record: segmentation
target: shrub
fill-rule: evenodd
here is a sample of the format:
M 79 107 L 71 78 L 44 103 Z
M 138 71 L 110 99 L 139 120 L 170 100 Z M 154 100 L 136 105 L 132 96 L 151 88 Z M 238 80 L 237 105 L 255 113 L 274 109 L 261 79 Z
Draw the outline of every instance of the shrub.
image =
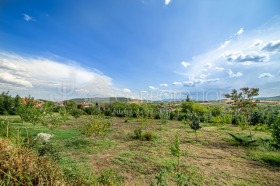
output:
M 90 120 L 86 122 L 81 130 L 82 134 L 85 134 L 87 136 L 93 136 L 91 135 L 97 136 L 103 134 L 110 128 L 112 123 L 112 119 L 110 117 L 109 119 L 102 116 L 93 116 L 88 119 Z
M 57 161 L 61 159 L 60 154 L 57 148 L 57 147 L 50 143 L 45 143 L 47 144 L 40 145 L 38 148 L 38 155 L 41 156 L 47 156 L 54 160 L 55 161 Z
M 134 130 L 135 137 L 136 139 L 140 139 L 141 141 L 142 137 L 142 129 L 140 128 L 138 128 Z
M 56 164 L 49 160 L 45 157 L 38 157 L 32 150 L 25 148 L 17 146 L 17 147 L 12 144 L 6 140 L 0 139 L 0 185 L 65 185 L 62 172 L 61 172 Z
M 280 116 L 278 116 L 271 128 L 272 128 L 272 134 L 273 140 L 275 144 L 274 146 L 279 149 L 280 147 Z
M 142 137 L 148 141 L 151 141 L 152 140 L 154 136 L 152 132 L 147 132 L 143 134 L 145 135 Z

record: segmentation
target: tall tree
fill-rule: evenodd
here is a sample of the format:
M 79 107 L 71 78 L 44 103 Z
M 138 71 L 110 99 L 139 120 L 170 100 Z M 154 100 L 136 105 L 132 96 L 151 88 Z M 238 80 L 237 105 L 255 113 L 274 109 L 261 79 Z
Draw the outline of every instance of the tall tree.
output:
M 259 95 L 259 88 L 252 88 L 244 87 L 240 89 L 241 91 L 239 92 L 235 89 L 232 90 L 230 94 L 225 94 L 224 97 L 232 100 L 233 101 L 232 105 L 232 109 L 233 109 L 235 115 L 244 115 L 246 119 L 246 123 L 244 123 L 248 126 L 250 133 L 251 138 L 252 140 L 251 128 L 250 130 L 251 118 L 251 114 L 253 109 L 257 107 L 258 100 L 253 100 L 254 97 Z

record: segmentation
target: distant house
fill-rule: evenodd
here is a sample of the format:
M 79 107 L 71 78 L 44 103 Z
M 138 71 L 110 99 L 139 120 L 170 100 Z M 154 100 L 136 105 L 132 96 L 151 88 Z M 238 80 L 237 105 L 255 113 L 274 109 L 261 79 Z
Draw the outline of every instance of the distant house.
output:
M 93 105 L 91 103 L 81 102 L 83 103 L 79 103 L 77 106 L 77 108 L 87 108 Z
M 56 101 L 55 106 L 60 107 L 65 107 L 64 103 L 62 102 L 57 102 Z
M 45 102 L 41 100 L 36 100 L 25 97 L 26 98 L 22 98 L 21 101 L 22 104 L 26 104 L 30 103 L 36 107 L 36 108 L 40 108 L 44 106 Z

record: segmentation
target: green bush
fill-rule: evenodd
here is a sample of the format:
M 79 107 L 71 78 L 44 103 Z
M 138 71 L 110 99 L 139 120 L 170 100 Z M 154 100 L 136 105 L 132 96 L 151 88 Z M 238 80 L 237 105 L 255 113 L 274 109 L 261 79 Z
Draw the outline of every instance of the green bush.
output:
M 93 136 L 91 135 L 97 136 L 103 134 L 111 127 L 112 123 L 112 119 L 110 118 L 106 118 L 103 116 L 97 115 L 99 116 L 93 116 L 89 118 L 89 119 L 84 125 L 81 130 L 82 134 L 85 134 L 87 136 Z
M 275 144 L 274 146 L 279 149 L 280 147 L 280 116 L 278 116 L 271 128 L 272 130 L 272 134 L 273 140 Z
M 142 137 L 142 129 L 140 128 L 138 128 L 134 130 L 135 137 L 136 139 L 140 139 L 141 141 Z
M 150 141 L 154 138 L 154 134 L 151 132 L 145 132 L 143 136 L 144 139 L 148 141 Z
M 57 147 L 50 143 L 45 143 L 47 144 L 43 144 L 38 147 L 37 146 L 37 151 L 39 156 L 47 156 L 54 160 L 55 161 L 57 161 L 61 159 L 61 157 L 59 151 Z

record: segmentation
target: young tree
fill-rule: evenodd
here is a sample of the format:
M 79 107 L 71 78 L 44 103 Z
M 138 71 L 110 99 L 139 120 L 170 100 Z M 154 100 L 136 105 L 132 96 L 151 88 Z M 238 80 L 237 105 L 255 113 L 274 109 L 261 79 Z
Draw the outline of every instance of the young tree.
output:
M 192 128 L 195 132 L 196 139 L 196 143 L 198 142 L 197 137 L 197 130 L 198 130 L 203 127 L 200 126 L 200 118 L 197 114 L 193 113 L 195 114 L 192 114 L 191 118 L 191 122 L 190 124 L 191 130 Z
M 176 134 L 175 138 L 170 147 L 171 154 L 176 157 L 177 157 L 177 172 L 179 172 L 180 162 L 180 158 L 182 154 L 182 152 L 180 148 L 180 143 L 181 145 L 180 140 L 179 133 L 176 133 Z
M 231 99 L 233 101 L 232 105 L 232 109 L 233 109 L 235 115 L 241 115 L 245 116 L 246 120 L 247 120 L 245 124 L 246 124 L 249 129 L 251 138 L 252 140 L 252 135 L 250 127 L 251 121 L 251 115 L 250 115 L 253 109 L 257 107 L 258 100 L 254 101 L 253 99 L 254 97 L 259 95 L 259 88 L 251 88 L 245 87 L 240 89 L 242 91 L 240 92 L 239 92 L 235 89 L 232 90 L 230 94 L 225 94 L 224 97 L 227 98 Z

